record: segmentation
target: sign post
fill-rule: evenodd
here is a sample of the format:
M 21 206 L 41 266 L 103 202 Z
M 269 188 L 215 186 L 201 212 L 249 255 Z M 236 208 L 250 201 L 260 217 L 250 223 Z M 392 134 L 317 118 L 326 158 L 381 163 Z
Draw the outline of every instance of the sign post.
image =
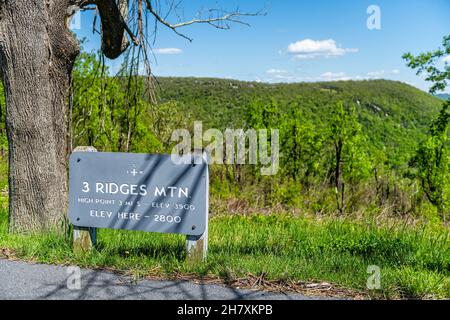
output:
M 188 261 L 193 263 L 200 262 L 206 260 L 207 253 L 208 247 L 208 234 L 209 202 L 208 204 L 209 199 L 208 194 L 206 198 L 207 204 L 206 206 L 207 210 L 205 216 L 205 223 L 206 227 L 204 232 L 202 235 L 198 236 L 187 235 L 186 240 L 186 247 L 187 257 Z M 200 150 L 194 150 L 194 155 L 201 156 L 203 160 L 207 163 L 209 163 L 208 154 Z M 206 184 L 209 185 L 209 174 L 206 174 Z
M 88 152 L 84 149 L 74 149 L 69 162 L 69 218 L 74 227 L 74 250 L 78 249 L 89 250 L 96 242 L 95 228 L 105 228 L 135 230 L 153 232 L 183 234 L 187 236 L 186 248 L 189 261 L 200 261 L 206 257 L 207 248 L 209 174 L 206 154 L 195 153 L 181 156 L 175 161 L 171 155 L 122 153 L 116 152 Z
M 82 227 L 74 225 L 73 236 L 73 250 L 76 252 L 84 252 L 89 251 L 95 246 L 96 242 L 96 228 L 86 227 Z M 79 146 L 74 149 L 74 152 L 97 152 L 96 148 L 89 146 Z

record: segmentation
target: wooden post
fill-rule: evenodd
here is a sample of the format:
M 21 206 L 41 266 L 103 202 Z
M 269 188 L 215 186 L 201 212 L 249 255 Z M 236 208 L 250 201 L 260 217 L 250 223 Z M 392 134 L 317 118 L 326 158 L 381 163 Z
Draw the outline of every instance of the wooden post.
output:
M 205 227 L 205 230 L 203 234 L 199 236 L 187 235 L 186 242 L 186 246 L 187 256 L 188 262 L 195 263 L 200 262 L 206 260 L 208 247 L 208 227 L 209 205 L 209 169 L 207 165 L 206 172 L 206 188 L 207 192 L 206 199 Z M 204 161 L 209 165 L 209 159 L 207 153 L 200 150 L 194 150 L 194 155 L 201 155 Z
M 74 226 L 73 237 L 73 248 L 74 252 L 86 252 L 92 250 L 96 243 L 96 228 Z
M 96 243 L 96 228 L 74 226 L 73 237 L 73 252 L 86 252 L 92 250 Z M 96 148 L 89 146 L 79 146 L 74 149 L 73 152 L 97 152 Z

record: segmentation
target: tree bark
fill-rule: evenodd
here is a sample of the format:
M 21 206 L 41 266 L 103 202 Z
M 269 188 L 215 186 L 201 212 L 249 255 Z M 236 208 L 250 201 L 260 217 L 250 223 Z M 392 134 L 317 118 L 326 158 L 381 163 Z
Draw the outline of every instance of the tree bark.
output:
M 119 7 L 114 0 L 0 0 L 0 62 L 6 97 L 6 123 L 9 148 L 9 223 L 10 231 L 17 232 L 42 231 L 52 229 L 65 230 L 68 199 L 68 179 L 67 168 L 69 149 L 68 111 L 67 102 L 71 73 L 79 48 L 77 41 L 67 26 L 67 19 L 74 6 L 96 4 L 102 20 L 102 49 L 107 57 L 114 58 L 121 54 L 129 44 L 124 34 L 124 20 L 128 7 L 128 0 L 119 0 Z
M 9 226 L 11 231 L 22 232 L 45 230 L 64 224 L 67 206 L 67 160 L 68 150 L 67 137 L 68 131 L 66 99 L 72 67 L 79 50 L 77 43 L 66 25 L 68 0 L 31 1 L 23 0 L 0 0 L 0 62 L 2 69 L 7 106 L 7 132 L 9 148 Z
M 100 13 L 102 34 L 102 51 L 108 58 L 113 59 L 117 58 L 122 53 L 125 51 L 129 44 L 128 40 L 124 34 L 126 21 L 128 14 L 128 0 L 119 0 L 117 6 L 115 0 L 96 0 L 91 2 L 96 4 Z

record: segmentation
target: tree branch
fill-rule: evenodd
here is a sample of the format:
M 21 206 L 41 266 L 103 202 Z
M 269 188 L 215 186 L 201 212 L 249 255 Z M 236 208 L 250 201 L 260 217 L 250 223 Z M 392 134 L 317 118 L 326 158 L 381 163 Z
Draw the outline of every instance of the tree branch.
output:
M 208 19 L 193 19 L 188 21 L 172 24 L 166 20 L 167 16 L 163 19 L 161 16 L 154 8 L 150 0 L 145 0 L 147 9 L 155 18 L 158 22 L 171 29 L 178 35 L 188 40 L 188 41 L 192 41 L 193 39 L 178 31 L 177 29 L 183 27 L 195 24 L 208 24 L 218 29 L 230 29 L 230 26 L 227 22 L 237 23 L 249 26 L 249 24 L 240 20 L 239 21 L 239 17 L 246 16 L 264 16 L 267 14 L 265 12 L 261 11 L 254 13 L 243 13 L 238 10 L 234 12 L 221 12 L 224 13 L 220 16 L 207 18 Z M 211 13 L 215 11 L 220 12 L 219 10 L 209 10 Z
M 113 0 L 82 0 L 77 1 L 81 8 L 90 4 L 95 4 L 99 12 L 101 20 L 101 33 L 102 43 L 101 48 L 106 57 L 112 59 L 116 58 L 126 50 L 129 45 L 129 42 L 124 33 L 127 32 L 134 43 L 138 44 L 137 40 L 127 25 L 126 21 L 128 14 L 128 0 L 121 0 L 117 3 Z

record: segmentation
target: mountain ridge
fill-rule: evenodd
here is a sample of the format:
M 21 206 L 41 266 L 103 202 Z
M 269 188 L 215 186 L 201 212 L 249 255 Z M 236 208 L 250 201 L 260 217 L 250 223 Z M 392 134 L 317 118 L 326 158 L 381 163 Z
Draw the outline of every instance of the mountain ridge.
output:
M 326 127 L 326 121 L 332 108 L 339 101 L 356 106 L 359 121 L 363 126 L 374 148 L 387 148 L 393 151 L 395 163 L 405 162 L 416 147 L 418 142 L 424 138 L 431 121 L 439 112 L 442 100 L 410 85 L 399 81 L 385 80 L 369 80 L 278 84 L 272 84 L 215 78 L 177 77 L 159 77 L 158 82 L 158 98 L 161 103 L 176 101 L 183 112 L 192 113 L 195 120 L 202 120 L 206 126 L 217 128 L 222 130 L 228 127 L 240 128 L 245 126 L 249 106 L 256 101 L 262 104 L 274 103 L 282 114 L 289 112 L 290 108 L 299 107 L 304 117 L 320 127 Z

